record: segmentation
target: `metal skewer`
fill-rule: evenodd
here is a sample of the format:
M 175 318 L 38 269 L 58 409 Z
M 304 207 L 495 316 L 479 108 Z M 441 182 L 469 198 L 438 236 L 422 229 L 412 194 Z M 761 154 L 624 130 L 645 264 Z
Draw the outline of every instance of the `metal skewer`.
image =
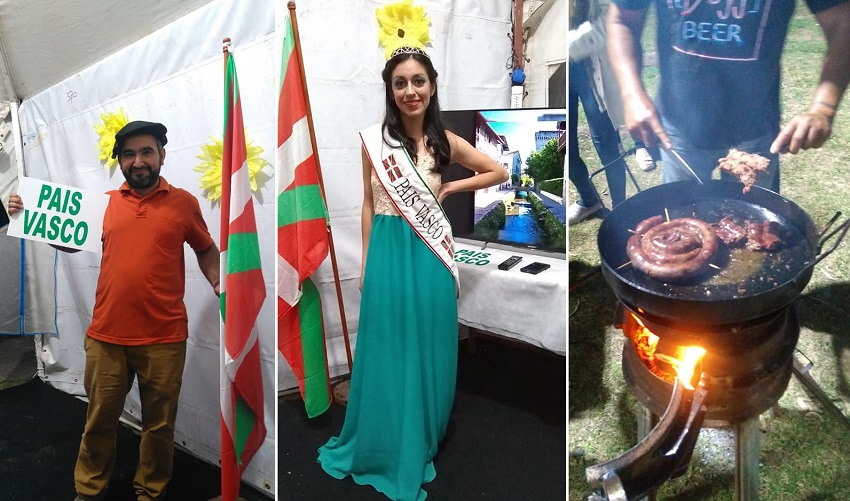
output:
M 683 164 L 700 185 L 704 185 L 703 181 L 700 178 L 691 167 L 683 158 L 677 151 L 671 148 L 669 151 Z

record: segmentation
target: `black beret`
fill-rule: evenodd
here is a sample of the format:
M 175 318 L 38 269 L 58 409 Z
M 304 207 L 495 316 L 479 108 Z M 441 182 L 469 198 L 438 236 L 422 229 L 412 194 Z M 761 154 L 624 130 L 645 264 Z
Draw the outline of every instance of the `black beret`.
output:
M 167 130 L 163 124 L 144 121 L 131 121 L 115 134 L 115 142 L 112 153 L 112 158 L 117 158 L 123 145 L 124 141 L 130 137 L 146 134 L 152 135 L 164 146 L 167 142 L 166 134 Z

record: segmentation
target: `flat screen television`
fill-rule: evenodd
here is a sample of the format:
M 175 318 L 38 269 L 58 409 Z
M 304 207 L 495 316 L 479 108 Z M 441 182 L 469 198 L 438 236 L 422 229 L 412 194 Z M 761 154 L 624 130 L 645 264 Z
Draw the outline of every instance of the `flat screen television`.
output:
M 563 198 L 566 108 L 521 108 L 517 109 L 466 110 L 441 111 L 444 126 L 492 158 L 509 172 L 509 180 L 502 185 L 470 193 L 461 193 L 448 197 L 443 204 L 456 238 L 500 244 L 566 255 L 566 202 Z M 443 175 L 444 182 L 473 176 L 473 172 L 457 164 L 452 164 Z

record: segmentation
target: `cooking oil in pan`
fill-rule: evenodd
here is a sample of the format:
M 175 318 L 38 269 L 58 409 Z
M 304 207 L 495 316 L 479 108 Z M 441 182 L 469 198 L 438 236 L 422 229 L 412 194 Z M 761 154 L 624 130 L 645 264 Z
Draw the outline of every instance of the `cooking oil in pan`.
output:
M 717 273 L 705 282 L 706 285 L 718 286 L 743 283 L 755 275 L 761 270 L 765 257 L 765 252 L 752 251 L 746 248 L 737 248 L 729 250 L 728 259 Z

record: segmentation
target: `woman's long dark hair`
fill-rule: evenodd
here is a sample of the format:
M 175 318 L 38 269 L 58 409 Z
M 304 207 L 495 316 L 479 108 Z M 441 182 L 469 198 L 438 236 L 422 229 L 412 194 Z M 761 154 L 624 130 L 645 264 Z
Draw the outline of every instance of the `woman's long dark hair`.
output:
M 437 90 L 437 73 L 428 57 L 417 53 L 402 53 L 388 60 L 382 73 L 382 79 L 385 84 L 386 110 L 383 122 L 383 130 L 387 131 L 389 136 L 401 142 L 415 162 L 417 161 L 417 147 L 415 141 L 406 135 L 401 118 L 401 113 L 395 102 L 391 79 L 392 73 L 398 64 L 408 60 L 413 59 L 423 65 L 426 70 L 428 77 L 435 89 L 424 115 L 423 133 L 428 137 L 426 146 L 434 151 L 435 157 L 435 164 L 434 171 L 441 174 L 448 166 L 450 162 L 450 145 L 440 117 L 440 109 Z

